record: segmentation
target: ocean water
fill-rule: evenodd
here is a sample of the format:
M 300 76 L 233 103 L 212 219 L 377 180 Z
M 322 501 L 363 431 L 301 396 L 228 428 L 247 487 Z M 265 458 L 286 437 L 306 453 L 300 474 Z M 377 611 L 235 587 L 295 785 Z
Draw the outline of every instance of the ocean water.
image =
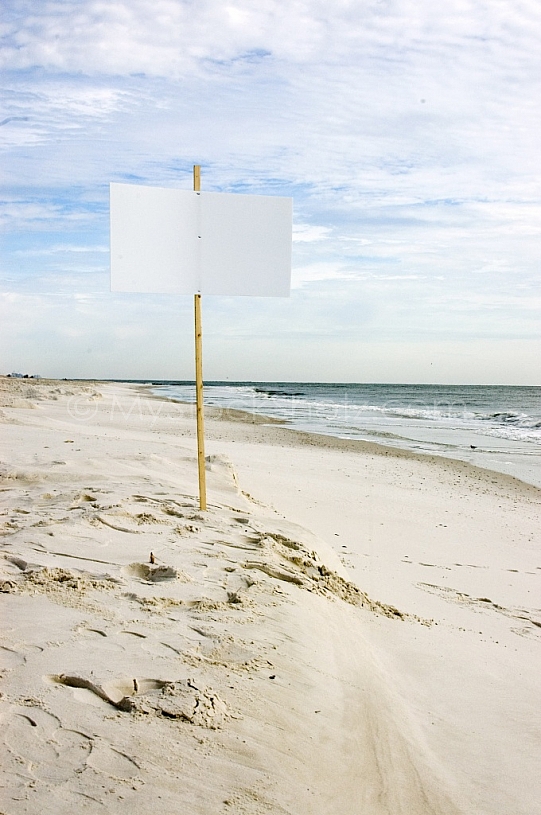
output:
M 354 384 L 207 382 L 205 386 L 205 403 L 217 407 L 234 408 L 283 420 L 289 427 L 343 438 L 360 439 L 427 454 L 436 454 L 467 461 L 486 468 L 513 475 L 529 483 L 541 486 L 541 387 Z M 185 402 L 195 402 L 194 383 L 180 382 L 155 382 L 154 392 Z

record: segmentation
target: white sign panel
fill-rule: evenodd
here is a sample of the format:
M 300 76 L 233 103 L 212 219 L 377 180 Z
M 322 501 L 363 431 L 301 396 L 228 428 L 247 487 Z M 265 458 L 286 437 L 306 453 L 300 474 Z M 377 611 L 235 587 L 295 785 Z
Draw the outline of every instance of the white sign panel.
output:
M 266 296 L 289 296 L 291 272 L 292 202 L 290 198 L 190 191 L 113 183 L 110 187 L 111 258 L 111 290 L 122 292 Z

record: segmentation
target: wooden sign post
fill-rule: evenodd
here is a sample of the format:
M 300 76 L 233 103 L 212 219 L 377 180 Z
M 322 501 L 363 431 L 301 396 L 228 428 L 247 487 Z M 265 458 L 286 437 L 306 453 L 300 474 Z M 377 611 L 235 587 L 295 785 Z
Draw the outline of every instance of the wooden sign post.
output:
M 200 165 L 193 166 L 193 191 L 119 183 L 110 184 L 111 291 L 194 296 L 197 446 L 200 510 L 207 509 L 206 493 L 203 396 L 201 303 L 202 294 L 229 296 L 285 297 L 290 295 L 292 224 L 292 199 L 282 197 L 209 192 L 200 191 Z
M 201 307 L 201 294 L 197 292 L 194 296 L 195 338 L 195 368 L 196 390 L 196 412 L 197 434 L 199 499 L 200 510 L 204 511 L 207 507 L 206 491 L 205 449 L 204 438 L 204 402 L 202 356 L 202 330 Z M 193 165 L 193 183 L 195 192 L 200 192 L 200 165 Z

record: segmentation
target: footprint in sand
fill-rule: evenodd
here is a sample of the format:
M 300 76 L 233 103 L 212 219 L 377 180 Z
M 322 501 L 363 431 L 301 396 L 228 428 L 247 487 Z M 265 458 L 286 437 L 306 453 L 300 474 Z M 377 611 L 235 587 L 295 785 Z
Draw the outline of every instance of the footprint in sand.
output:
M 83 734 L 73 730 L 62 728 L 60 721 L 54 716 L 39 708 L 31 707 L 13 707 L 6 723 L 3 738 L 3 744 L 11 758 L 25 771 L 38 780 L 60 783 L 68 780 L 83 767 L 92 750 L 92 740 Z
M 133 638 L 135 644 L 139 646 L 141 650 L 154 656 L 163 657 L 171 657 L 173 653 L 177 655 L 182 655 L 183 651 L 182 642 L 174 645 L 156 640 L 152 637 L 134 630 L 126 630 L 118 632 L 120 635 Z
M 444 587 L 433 584 L 419 582 L 417 586 L 425 591 L 439 596 L 447 601 L 459 604 L 470 608 L 474 611 L 494 612 L 515 620 L 524 621 L 527 625 L 519 628 L 513 627 L 512 631 L 523 636 L 530 636 L 539 637 L 541 626 L 541 620 L 534 618 L 534 612 L 526 609 L 504 607 L 494 602 L 489 597 L 473 597 L 464 592 L 460 592 L 450 587 Z
M 59 674 L 44 677 L 45 681 L 54 684 L 59 684 L 72 689 L 75 697 L 87 702 L 87 698 L 83 694 L 87 692 L 91 694 L 90 699 L 97 699 L 119 710 L 126 712 L 134 710 L 135 706 L 132 697 L 138 694 L 163 688 L 169 683 L 161 680 L 149 679 L 141 679 L 133 677 L 124 677 L 102 684 L 78 675 Z
M 125 754 L 118 751 L 106 744 L 95 742 L 93 748 L 92 752 L 87 762 L 87 765 L 98 771 L 116 779 L 126 780 L 136 777 L 139 773 L 139 767 L 135 761 Z
M 6 671 L 13 670 L 26 662 L 25 656 L 17 651 L 11 649 L 4 646 L 0 646 L 0 671 Z
M 124 677 L 101 685 L 82 676 L 61 674 L 46 677 L 46 681 L 60 684 L 78 691 L 82 689 L 89 691 L 97 697 L 118 710 L 127 713 L 138 711 L 148 714 L 153 712 L 157 715 L 211 729 L 219 729 L 228 715 L 226 703 L 210 688 L 199 688 L 190 680 L 165 681 L 161 679 Z
M 66 803 L 65 796 L 72 796 L 75 804 L 79 797 L 64 786 L 68 782 L 77 779 L 84 768 L 88 767 L 115 780 L 128 780 L 136 778 L 140 771 L 136 761 L 99 738 L 91 738 L 79 732 L 63 727 L 59 719 L 40 708 L 29 706 L 12 706 L 4 721 L 3 735 L 0 741 L 0 771 L 3 800 L 24 800 L 27 796 L 27 789 L 39 781 L 49 785 L 49 794 L 54 799 L 57 789 L 62 791 L 62 804 Z M 100 805 L 100 800 L 92 799 Z

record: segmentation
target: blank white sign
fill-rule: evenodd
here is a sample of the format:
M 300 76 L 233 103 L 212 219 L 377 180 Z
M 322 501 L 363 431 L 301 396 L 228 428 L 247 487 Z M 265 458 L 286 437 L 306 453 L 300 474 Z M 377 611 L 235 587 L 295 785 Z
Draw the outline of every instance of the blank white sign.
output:
M 292 199 L 282 197 L 200 192 L 112 183 L 110 192 L 111 290 L 121 292 L 266 296 L 289 296 L 291 273 L 292 217 Z

